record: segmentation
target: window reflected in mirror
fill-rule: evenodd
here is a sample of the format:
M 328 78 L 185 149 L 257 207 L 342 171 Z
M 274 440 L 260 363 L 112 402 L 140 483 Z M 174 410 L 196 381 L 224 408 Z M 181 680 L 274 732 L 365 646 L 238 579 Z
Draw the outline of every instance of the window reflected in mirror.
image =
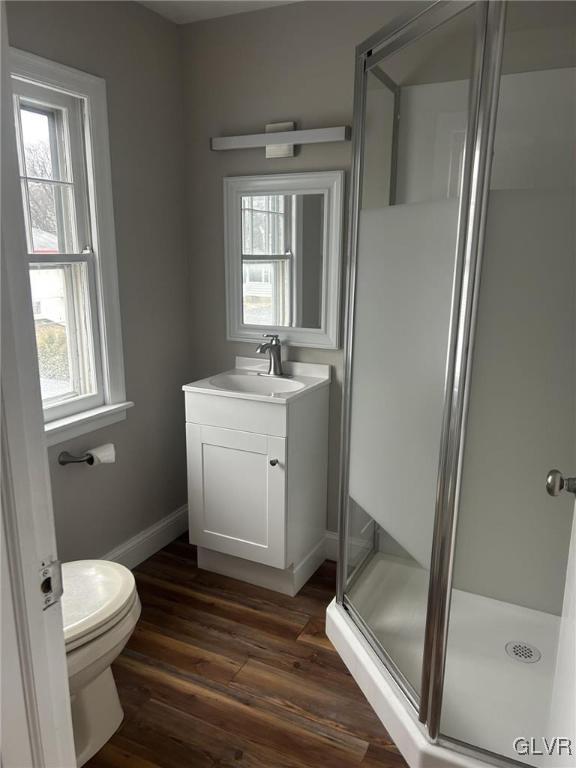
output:
M 242 220 L 242 301 L 244 325 L 320 328 L 322 304 L 322 277 L 324 257 L 324 194 L 272 194 L 268 195 L 245 195 L 241 196 Z

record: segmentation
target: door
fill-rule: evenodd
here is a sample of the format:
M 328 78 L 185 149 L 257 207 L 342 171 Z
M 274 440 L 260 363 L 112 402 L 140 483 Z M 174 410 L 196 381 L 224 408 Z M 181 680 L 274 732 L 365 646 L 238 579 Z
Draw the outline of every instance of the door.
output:
M 279 568 L 286 568 L 285 545 L 285 485 L 286 463 L 285 439 L 271 436 L 187 423 L 190 541 L 203 547 Z
M 394 40 L 381 48 L 370 45 L 357 87 L 363 99 L 362 121 L 356 136 L 356 154 L 362 165 L 357 201 L 354 297 L 351 302 L 347 380 L 349 391 L 350 428 L 343 472 L 348 472 L 346 495 L 342 500 L 347 532 L 343 603 L 361 621 L 378 652 L 386 653 L 388 664 L 413 702 L 419 701 L 428 587 L 436 502 L 436 490 L 450 324 L 450 307 L 458 255 L 458 229 L 464 155 L 476 36 L 484 20 L 477 8 L 451 3 L 428 11 L 409 43 L 398 49 Z M 439 25 L 450 9 L 452 16 Z
M 17 172 L 17 159 L 11 100 L 5 8 L 3 2 L 0 9 L 2 115 L 2 215 L 0 243 L 2 271 L 1 282 L 2 412 L 1 416 L 2 544 L 2 763 L 5 768 L 18 768 L 29 765 L 57 768 L 72 768 L 75 764 L 61 608 L 58 601 L 47 607 L 40 586 L 40 566 L 56 558 L 53 514 L 43 424 L 22 211 Z M 11 307 L 29 306 L 29 324 L 15 323 Z

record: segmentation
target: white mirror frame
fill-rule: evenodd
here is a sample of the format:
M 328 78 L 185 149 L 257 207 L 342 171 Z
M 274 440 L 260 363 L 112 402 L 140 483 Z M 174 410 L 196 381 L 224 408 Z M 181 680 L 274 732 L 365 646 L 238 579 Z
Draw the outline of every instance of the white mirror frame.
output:
M 340 292 L 341 274 L 344 171 L 313 172 L 234 177 L 224 177 L 225 266 L 226 270 L 227 329 L 227 339 L 233 341 L 259 341 L 265 332 L 277 333 L 285 345 L 334 349 L 339 348 L 340 314 Z M 241 198 L 245 195 L 296 194 L 324 194 L 324 245 L 322 287 L 321 328 L 247 325 L 243 321 L 241 237 Z

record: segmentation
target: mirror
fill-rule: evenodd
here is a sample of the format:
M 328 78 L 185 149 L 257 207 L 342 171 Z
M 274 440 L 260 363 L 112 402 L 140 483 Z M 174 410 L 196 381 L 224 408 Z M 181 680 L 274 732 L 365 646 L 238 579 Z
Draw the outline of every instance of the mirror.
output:
M 278 332 L 283 342 L 294 345 L 337 348 L 338 342 L 342 215 L 343 171 L 226 178 L 224 182 L 225 206 L 228 337 L 232 340 L 256 340 L 266 331 Z

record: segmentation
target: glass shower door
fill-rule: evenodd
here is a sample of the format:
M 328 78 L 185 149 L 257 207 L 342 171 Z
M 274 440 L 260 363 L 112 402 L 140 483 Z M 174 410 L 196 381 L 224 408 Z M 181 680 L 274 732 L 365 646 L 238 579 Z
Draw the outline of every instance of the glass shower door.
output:
M 367 63 L 362 150 L 362 182 L 360 190 L 354 316 L 350 378 L 350 414 L 347 553 L 348 581 L 343 601 L 415 704 L 419 697 L 434 517 L 451 302 L 455 267 L 460 197 L 470 89 L 480 8 L 452 2 L 452 16 L 413 41 L 393 48 L 394 53 L 374 50 Z
M 576 765 L 574 666 L 575 543 L 573 526 L 574 496 L 564 491 L 554 498 L 546 492 L 546 476 L 552 468 L 576 476 L 576 260 L 575 256 L 576 4 L 561 2 L 513 2 L 507 8 L 500 88 L 470 383 L 468 416 L 463 461 L 441 723 L 442 735 L 534 766 Z M 572 738 L 572 758 L 558 740 Z

